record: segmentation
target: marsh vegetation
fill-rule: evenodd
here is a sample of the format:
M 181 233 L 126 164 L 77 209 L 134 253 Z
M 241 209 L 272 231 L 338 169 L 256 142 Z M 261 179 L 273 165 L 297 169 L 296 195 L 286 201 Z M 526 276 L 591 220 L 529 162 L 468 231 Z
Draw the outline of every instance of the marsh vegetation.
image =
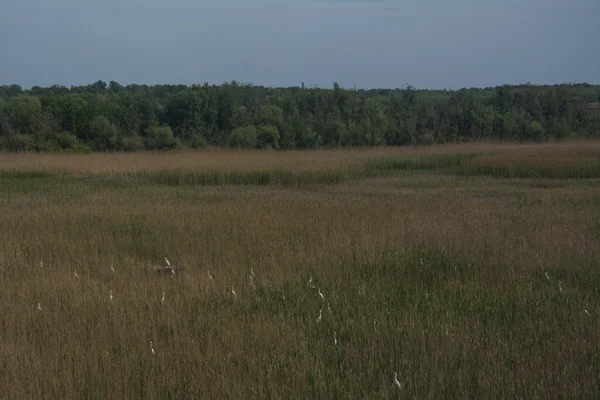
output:
M 524 146 L 488 144 L 300 152 L 206 150 L 158 153 L 70 155 L 25 153 L 0 155 L 0 392 L 15 398 L 399 398 L 455 398 L 595 398 L 600 396 L 600 291 L 600 142 L 586 141 Z M 147 266 L 162 263 L 166 255 L 178 274 L 163 277 Z

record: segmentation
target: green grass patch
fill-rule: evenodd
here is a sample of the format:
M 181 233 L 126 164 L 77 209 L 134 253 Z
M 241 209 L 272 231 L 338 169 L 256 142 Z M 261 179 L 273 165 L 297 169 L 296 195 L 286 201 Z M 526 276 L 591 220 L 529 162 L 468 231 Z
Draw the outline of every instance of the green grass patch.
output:
M 365 163 L 364 170 L 366 176 L 383 176 L 395 171 L 408 171 L 431 170 L 451 170 L 462 165 L 476 155 L 474 154 L 440 154 L 438 155 L 416 156 L 415 157 L 403 158 L 388 157 L 371 160 Z
M 549 166 L 520 164 L 514 165 L 500 165 L 463 163 L 455 168 L 454 172 L 461 175 L 476 176 L 485 176 L 508 179 L 513 178 L 541 178 L 564 179 L 573 179 L 600 178 L 600 161 L 594 165 Z
M 327 171 L 302 171 L 280 170 L 248 171 L 204 171 L 196 172 L 174 171 L 137 172 L 125 175 L 126 177 L 144 184 L 159 184 L 176 186 L 197 185 L 206 186 L 229 185 L 247 185 L 266 186 L 271 185 L 288 187 L 289 186 L 336 184 L 343 182 L 347 177 L 344 171 L 337 170 Z
M 4 181 L 17 180 L 36 180 L 52 178 L 58 177 L 64 174 L 62 174 L 55 172 L 39 170 L 22 170 L 10 169 L 8 170 L 0 170 L 0 180 Z

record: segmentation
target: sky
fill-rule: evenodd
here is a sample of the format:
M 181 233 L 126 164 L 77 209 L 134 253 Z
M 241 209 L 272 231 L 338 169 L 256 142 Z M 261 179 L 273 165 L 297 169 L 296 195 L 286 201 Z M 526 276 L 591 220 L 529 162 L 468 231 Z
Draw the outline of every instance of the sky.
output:
M 409 85 L 425 89 L 451 89 L 527 83 L 548 84 L 571 82 L 600 83 L 600 1 L 592 0 L 203 0 L 0 0 L 0 84 L 19 84 L 25 88 L 58 84 L 67 86 L 114 80 L 122 84 L 164 84 L 221 83 L 232 80 L 266 86 L 299 86 L 303 81 L 307 86 L 331 87 L 334 81 L 347 88 L 397 88 Z

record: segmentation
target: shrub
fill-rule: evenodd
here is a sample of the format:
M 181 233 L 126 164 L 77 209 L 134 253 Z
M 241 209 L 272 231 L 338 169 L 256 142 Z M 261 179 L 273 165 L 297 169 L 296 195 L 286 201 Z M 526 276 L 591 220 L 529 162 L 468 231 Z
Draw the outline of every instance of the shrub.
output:
M 532 121 L 530 124 L 529 129 L 529 136 L 535 141 L 541 141 L 544 137 L 545 132 L 544 128 L 540 122 L 536 121 Z
M 105 116 L 99 116 L 90 121 L 90 133 L 92 142 L 97 150 L 103 151 L 116 148 L 118 132 L 116 126 L 109 121 Z
M 303 130 L 301 138 L 301 146 L 304 148 L 314 148 L 319 146 L 322 142 L 322 138 L 310 127 L 306 126 Z
M 364 145 L 364 130 L 359 126 L 351 122 L 349 129 L 345 129 L 340 132 L 340 144 L 345 147 L 361 146 Z
M 77 143 L 73 148 L 67 150 L 69 152 L 81 154 L 87 154 L 92 153 L 93 149 L 89 146 L 85 144 L 81 143 Z
M 435 143 L 435 140 L 432 134 L 428 132 L 426 132 L 419 135 L 418 140 L 418 144 L 423 145 L 431 145 Z
M 228 140 L 229 146 L 236 148 L 251 149 L 257 147 L 257 130 L 255 126 L 246 126 L 248 127 L 235 128 L 230 135 Z
M 133 135 L 135 136 L 129 136 L 123 137 L 122 142 L 122 147 L 124 151 L 130 152 L 139 151 L 144 149 L 144 141 L 142 137 L 138 135 Z
M 160 126 L 151 128 L 146 138 L 146 146 L 151 149 L 160 150 L 175 149 L 173 148 L 179 147 L 179 142 L 174 136 L 172 130 L 169 126 Z
M 206 148 L 208 144 L 206 139 L 201 135 L 193 135 L 190 140 L 190 147 L 194 149 L 201 149 Z
M 14 151 L 32 151 L 36 149 L 36 145 L 34 137 L 30 135 L 20 134 L 16 134 L 18 135 L 14 135 L 7 140 L 7 149 Z
M 36 139 L 35 140 L 35 150 L 41 152 L 56 152 L 62 150 L 62 149 L 58 142 L 55 138 L 48 139 L 42 138 L 38 138 Z
M 257 143 L 259 148 L 279 148 L 280 135 L 278 130 L 276 126 L 270 125 L 262 125 L 257 128 L 258 137 L 258 141 Z
M 60 148 L 64 149 L 68 149 L 72 148 L 76 146 L 78 141 L 76 137 L 72 134 L 68 132 L 63 132 L 56 135 L 55 140 L 59 147 Z

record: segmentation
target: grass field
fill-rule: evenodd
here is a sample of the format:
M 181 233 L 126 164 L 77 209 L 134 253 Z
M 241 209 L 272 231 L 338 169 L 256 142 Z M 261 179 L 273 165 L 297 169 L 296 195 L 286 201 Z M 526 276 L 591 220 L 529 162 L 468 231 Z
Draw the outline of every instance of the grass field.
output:
M 413 149 L 323 150 L 311 152 L 252 152 L 209 150 L 199 152 L 79 155 L 0 154 L 0 398 L 337 398 L 342 399 L 435 398 L 600 398 L 600 141 L 586 141 L 536 145 L 480 144 Z M 176 276 L 161 276 L 148 265 L 162 265 L 165 255 L 176 268 Z M 402 388 L 394 385 L 394 372 Z

